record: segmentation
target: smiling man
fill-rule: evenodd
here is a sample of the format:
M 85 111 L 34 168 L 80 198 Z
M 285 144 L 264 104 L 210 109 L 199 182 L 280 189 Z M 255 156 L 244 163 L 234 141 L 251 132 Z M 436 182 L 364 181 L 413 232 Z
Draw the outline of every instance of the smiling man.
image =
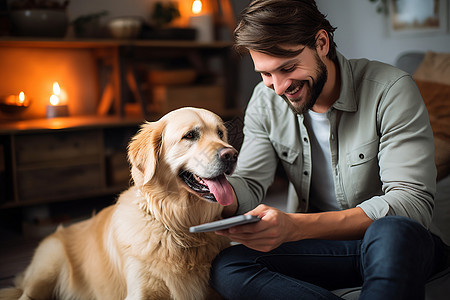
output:
M 322 92 L 328 77 L 327 65 L 320 59 L 317 52 L 312 51 L 303 46 L 299 49 L 292 48 L 286 45 L 285 47 L 294 52 L 300 52 L 297 56 L 292 59 L 279 58 L 271 56 L 267 54 L 252 50 L 248 50 L 255 65 L 255 71 L 260 73 L 266 86 L 272 88 L 278 95 L 282 96 L 294 112 L 301 114 L 312 108 L 317 104 L 319 106 L 324 106 L 325 111 L 331 106 L 333 97 L 329 97 L 329 93 L 334 91 L 326 91 Z M 333 76 L 335 73 L 334 64 L 330 64 L 329 68 L 333 69 Z M 317 103 L 319 95 L 323 99 Z M 326 32 L 321 32 L 325 36 Z M 297 77 L 306 79 L 296 79 Z
M 444 256 L 444 246 L 440 238 L 428 231 L 434 205 L 436 169 L 434 163 L 433 138 L 427 112 L 415 83 L 409 75 L 386 64 L 365 59 L 348 60 L 337 52 L 333 37 L 335 30 L 312 0 L 255 0 L 243 11 L 242 18 L 235 32 L 236 49 L 241 53 L 250 53 L 256 72 L 261 74 L 263 82 L 256 86 L 246 111 L 243 142 L 236 171 L 229 179 L 234 191 L 234 202 L 225 208 L 224 216 L 247 213 L 261 218 L 260 222 L 216 232 L 242 244 L 225 249 L 214 261 L 211 273 L 211 285 L 226 299 L 337 299 L 329 290 L 363 285 L 361 299 L 423 299 L 425 280 L 438 271 Z M 272 181 L 280 161 L 299 199 L 297 213 L 287 213 L 261 204 Z

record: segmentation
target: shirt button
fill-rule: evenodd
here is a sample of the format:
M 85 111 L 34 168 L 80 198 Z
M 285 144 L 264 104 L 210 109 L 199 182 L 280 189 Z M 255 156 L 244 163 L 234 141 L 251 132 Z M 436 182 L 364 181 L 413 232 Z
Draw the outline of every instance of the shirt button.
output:
M 304 171 L 303 174 L 306 176 L 308 176 L 309 172 L 308 174 L 308 171 Z
M 288 154 L 285 150 L 283 153 L 282 151 L 282 156 L 285 157 L 289 156 L 288 155 Z
M 306 144 L 308 141 L 308 140 L 305 136 L 303 139 Z
M 360 159 L 364 159 L 364 157 L 365 157 L 363 153 L 360 153 L 359 156 Z

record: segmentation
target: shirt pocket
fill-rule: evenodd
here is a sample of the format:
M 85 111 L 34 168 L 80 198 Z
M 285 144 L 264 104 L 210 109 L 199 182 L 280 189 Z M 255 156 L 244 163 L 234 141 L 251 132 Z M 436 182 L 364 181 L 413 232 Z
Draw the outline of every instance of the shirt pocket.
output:
M 377 139 L 366 144 L 360 146 L 350 151 L 347 155 L 347 164 L 351 167 L 352 167 L 364 164 L 376 158 L 378 153 L 379 143 Z
M 293 164 L 297 158 L 299 154 L 299 151 L 293 149 L 287 146 L 272 141 L 272 144 L 276 152 L 278 157 L 284 162 L 289 164 Z
M 345 178 L 347 190 L 348 195 L 352 195 L 351 202 L 355 201 L 360 202 L 370 198 L 381 193 L 381 182 L 379 172 L 379 165 L 377 157 L 379 146 L 379 141 L 377 139 L 359 146 L 348 152 L 346 157 L 348 170 L 348 177 Z

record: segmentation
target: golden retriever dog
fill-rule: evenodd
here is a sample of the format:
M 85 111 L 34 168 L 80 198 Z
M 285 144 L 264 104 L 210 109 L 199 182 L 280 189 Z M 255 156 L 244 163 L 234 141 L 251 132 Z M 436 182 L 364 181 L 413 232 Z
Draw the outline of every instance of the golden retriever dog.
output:
M 4 298 L 39 299 L 203 299 L 207 297 L 209 275 L 211 262 L 221 249 L 230 245 L 228 240 L 213 233 L 190 233 L 188 227 L 220 219 L 223 206 L 231 204 L 232 198 L 232 189 L 225 177 L 234 171 L 238 152 L 227 143 L 226 127 L 218 116 L 206 110 L 194 108 L 182 108 L 169 113 L 157 121 L 145 123 L 131 141 L 128 148 L 128 154 L 134 186 L 122 193 L 115 204 L 104 209 L 90 219 L 57 230 L 40 243 L 28 268 L 16 280 L 16 288 L 7 289 L 0 293 Z

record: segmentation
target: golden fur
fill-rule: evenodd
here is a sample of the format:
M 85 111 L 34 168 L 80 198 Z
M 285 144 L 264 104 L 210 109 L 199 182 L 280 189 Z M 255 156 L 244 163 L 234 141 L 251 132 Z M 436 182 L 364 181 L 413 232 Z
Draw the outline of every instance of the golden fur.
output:
M 130 142 L 128 152 L 134 185 L 120 196 L 116 204 L 106 208 L 90 219 L 65 228 L 59 227 L 57 231 L 43 240 L 37 249 L 30 265 L 17 280 L 17 288 L 0 291 L 4 298 L 13 297 L 24 299 L 169 299 L 205 299 L 207 291 L 211 262 L 221 249 L 229 245 L 229 241 L 212 233 L 188 233 L 189 227 L 221 218 L 222 206 L 215 202 L 207 201 L 188 188 L 178 175 L 182 168 L 208 178 L 218 167 L 217 150 L 231 147 L 226 141 L 226 131 L 220 119 L 210 112 L 201 109 L 185 108 L 170 113 L 156 122 L 144 124 L 139 132 Z M 194 129 L 201 134 L 195 139 L 188 139 L 183 135 Z M 218 136 L 217 131 L 224 132 L 225 136 Z

